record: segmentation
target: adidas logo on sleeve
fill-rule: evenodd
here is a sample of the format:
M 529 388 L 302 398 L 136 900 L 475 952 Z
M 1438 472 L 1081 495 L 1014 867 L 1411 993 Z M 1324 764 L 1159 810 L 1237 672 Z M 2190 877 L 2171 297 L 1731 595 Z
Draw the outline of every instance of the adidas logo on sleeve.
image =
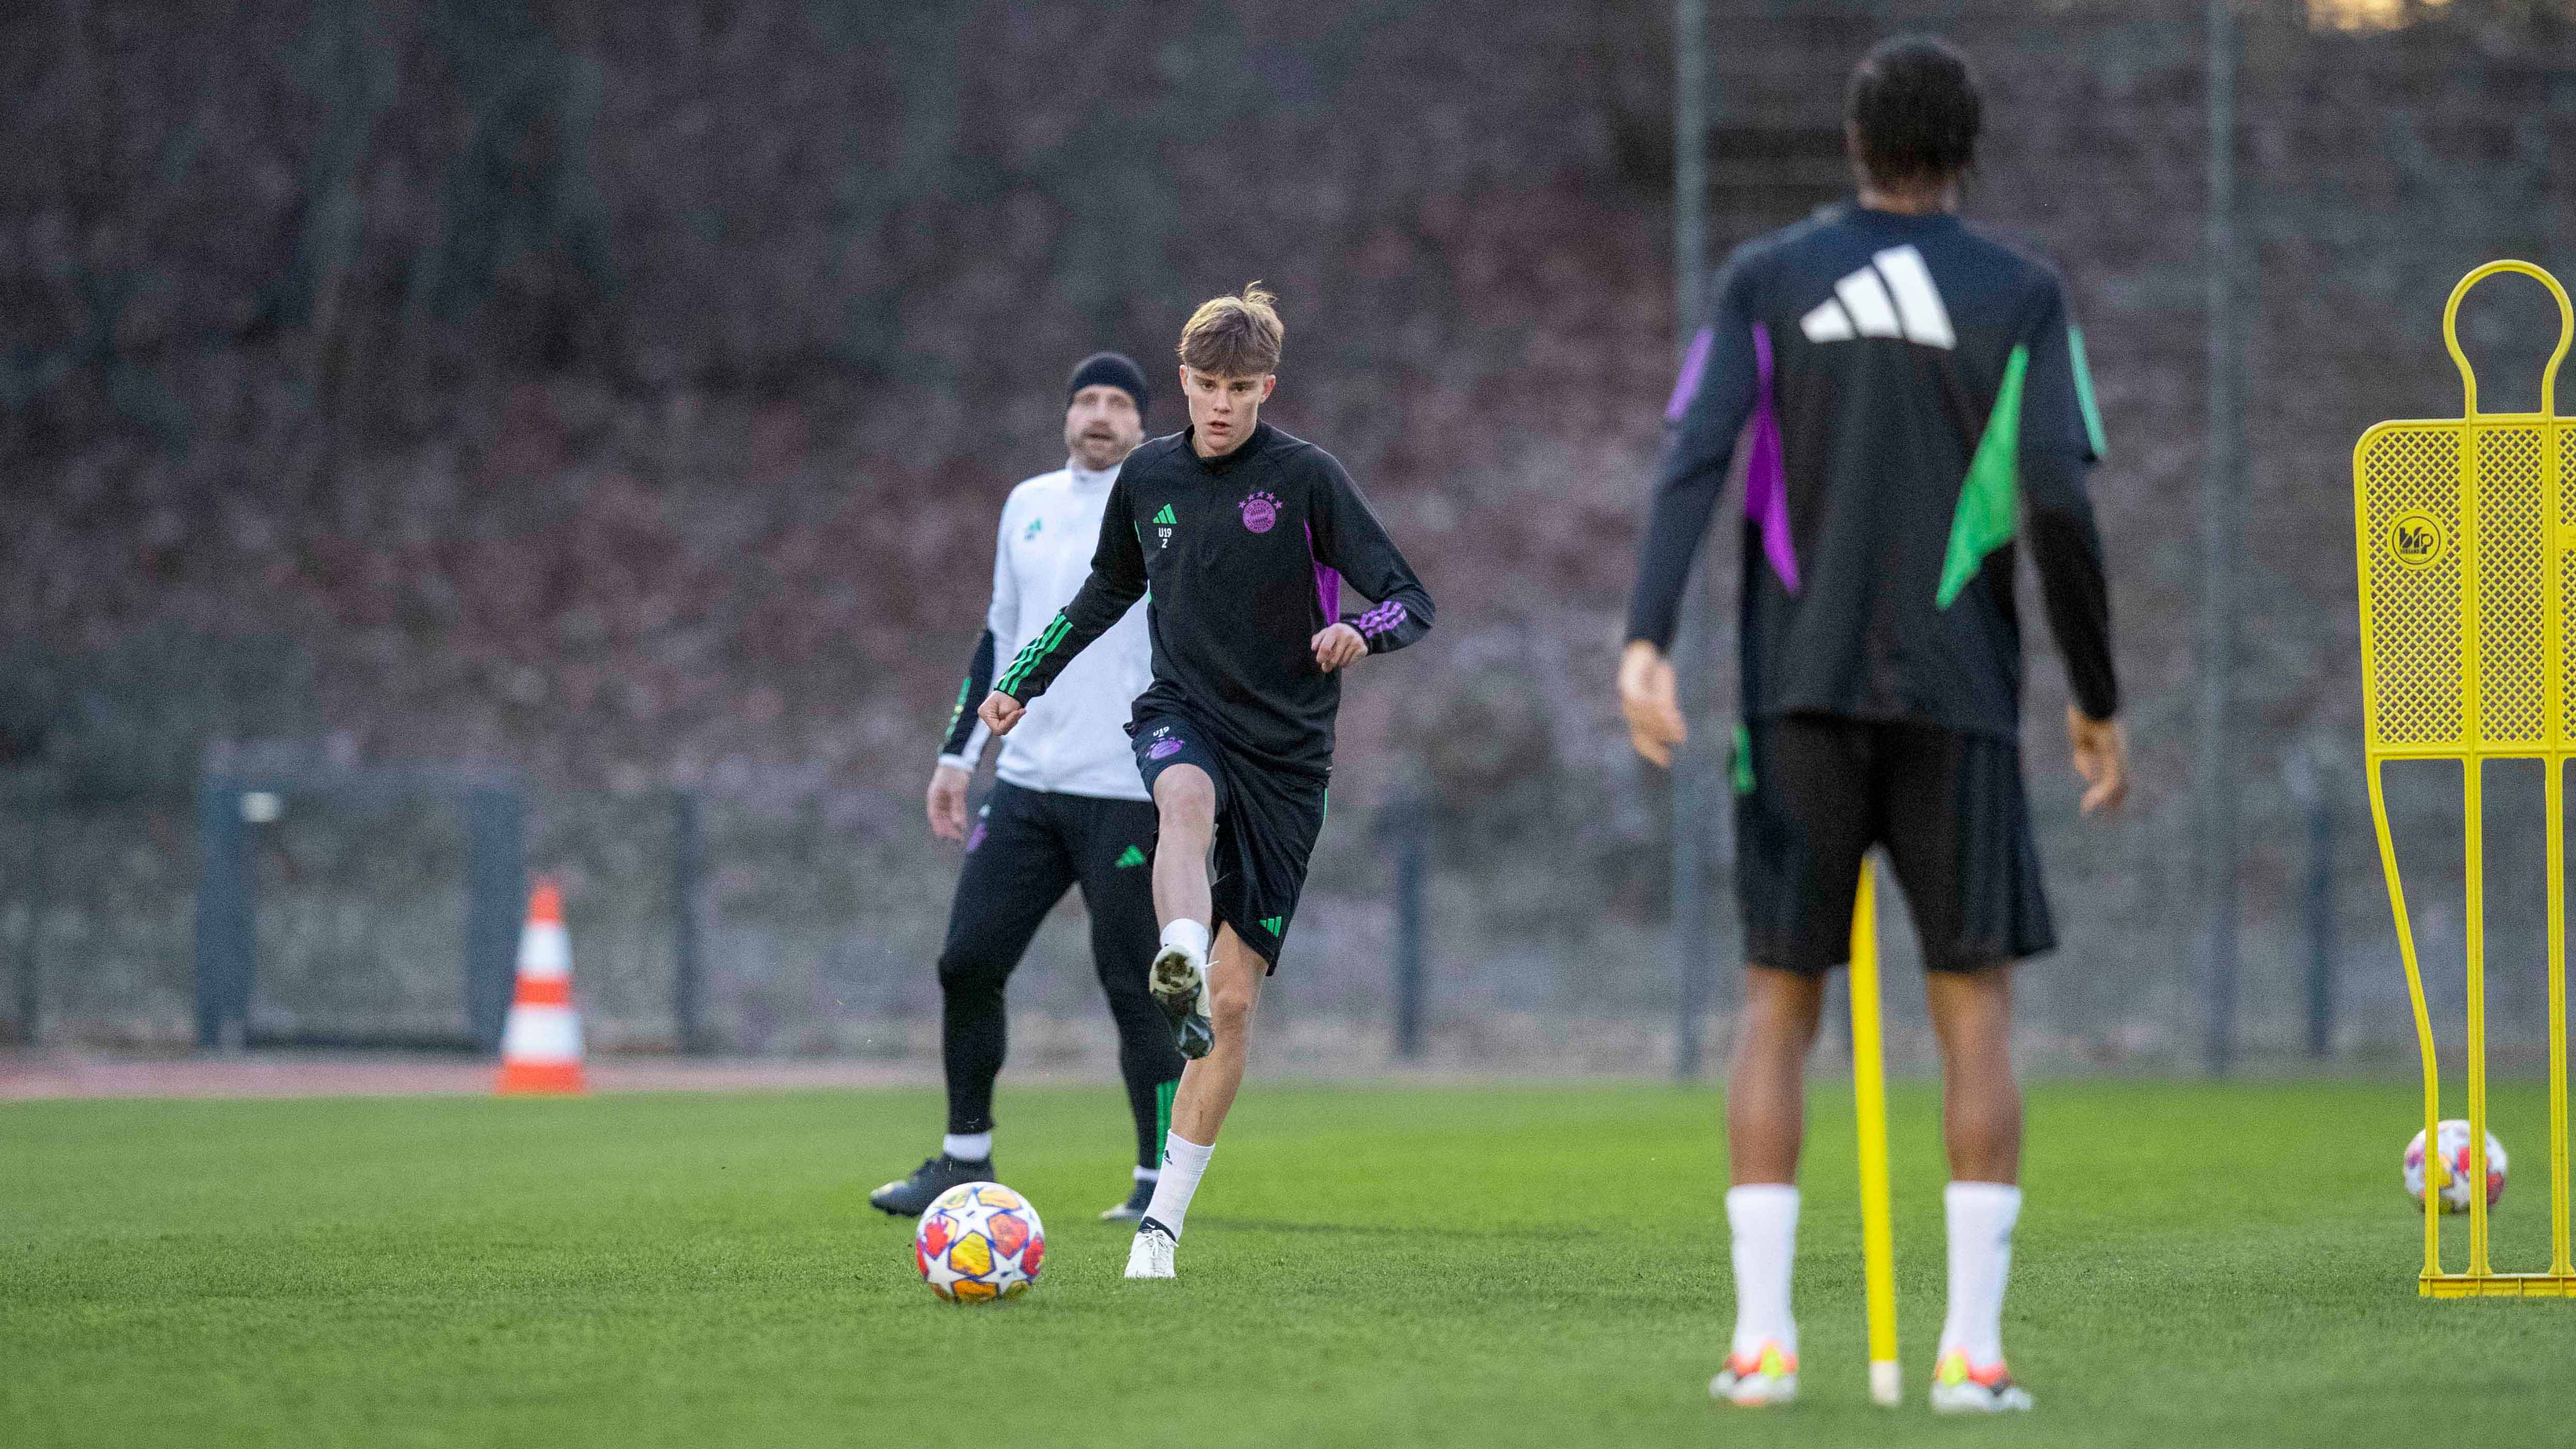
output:
M 1946 307 L 1919 250 L 1910 243 L 1875 253 L 1871 262 L 1835 283 L 1835 294 L 1804 315 L 1799 325 L 1810 342 L 1828 343 L 1864 337 L 1896 338 L 1946 351 L 1957 344 Z

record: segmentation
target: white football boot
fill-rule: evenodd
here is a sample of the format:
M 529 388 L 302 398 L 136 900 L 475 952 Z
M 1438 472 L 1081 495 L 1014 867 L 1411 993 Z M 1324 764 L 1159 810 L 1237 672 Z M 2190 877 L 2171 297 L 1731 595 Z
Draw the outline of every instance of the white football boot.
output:
M 1739 1407 L 1762 1407 L 1793 1403 L 1797 1395 L 1796 1356 L 1784 1352 L 1776 1342 L 1766 1340 L 1755 1354 L 1731 1354 L 1720 1372 L 1710 1381 L 1710 1392 L 1713 1398 Z
M 2002 1360 L 1983 1368 L 1971 1368 L 1964 1351 L 1954 1350 L 1938 1359 L 1930 1392 L 1930 1406 L 1935 1412 L 1947 1414 L 2022 1412 L 2033 1408 L 2032 1396 L 2013 1381 Z
M 1163 1011 L 1174 1032 L 1178 1049 L 1186 1059 L 1204 1058 L 1213 1048 L 1213 1030 L 1206 997 L 1206 962 L 1201 954 L 1185 946 L 1167 943 L 1158 950 L 1149 967 L 1148 991 Z
M 1172 1279 L 1176 1277 L 1174 1263 L 1176 1240 L 1159 1222 L 1145 1217 L 1134 1237 L 1124 1275 L 1128 1279 Z

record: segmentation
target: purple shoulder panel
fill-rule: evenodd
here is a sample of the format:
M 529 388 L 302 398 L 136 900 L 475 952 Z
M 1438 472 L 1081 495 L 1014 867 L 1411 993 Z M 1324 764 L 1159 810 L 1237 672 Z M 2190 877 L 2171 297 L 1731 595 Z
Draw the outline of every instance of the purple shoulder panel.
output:
M 1326 627 L 1339 620 L 1339 602 L 1341 579 L 1338 571 L 1315 558 L 1311 523 L 1302 525 L 1304 529 L 1322 618 Z
M 1681 371 L 1664 413 L 1667 423 L 1680 423 L 1701 385 L 1713 344 L 1712 328 L 1703 327 L 1695 335 L 1687 350 Z
M 1788 514 L 1783 444 L 1774 401 L 1774 357 L 1766 326 L 1755 322 L 1752 333 L 1758 376 L 1758 390 L 1750 434 L 1745 502 L 1747 516 L 1760 527 L 1765 555 L 1785 589 L 1794 596 L 1801 586 Z

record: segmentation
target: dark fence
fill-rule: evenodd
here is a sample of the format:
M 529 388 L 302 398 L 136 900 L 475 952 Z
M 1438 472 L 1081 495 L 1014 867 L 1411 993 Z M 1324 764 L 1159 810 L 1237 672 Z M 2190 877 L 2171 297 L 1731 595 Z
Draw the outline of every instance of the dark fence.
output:
M 564 882 L 580 1000 L 594 1046 L 621 1051 L 925 1057 L 936 1048 L 937 997 L 931 967 L 948 908 L 956 855 L 928 839 L 913 792 L 788 785 L 699 791 L 548 792 L 490 773 L 341 770 L 214 774 L 194 795 L 0 801 L 0 949 L 8 953 L 7 1036 L 23 1043 L 141 1048 L 321 1046 L 488 1050 L 497 1037 L 527 878 L 542 871 Z M 1655 912 L 1509 869 L 1523 848 L 1487 838 L 1503 827 L 1406 786 L 1361 819 L 1327 829 L 1308 899 L 1264 1012 L 1284 1059 L 1333 1068 L 1397 1061 L 1660 1070 L 1671 1060 L 1677 986 Z M 2356 773 L 2326 750 L 2297 753 L 2276 849 L 2255 852 L 2263 872 L 2239 1029 L 2249 1055 L 2404 1065 L 2410 1025 Z M 2141 830 L 2108 860 L 2050 845 L 2077 832 L 2070 784 L 2033 781 L 2065 951 L 2025 973 L 2024 1018 L 2031 1051 L 2065 1064 L 2188 1064 L 2203 1010 L 2156 836 Z M 2539 1044 L 2541 923 L 2521 906 L 2539 898 L 2537 784 L 2496 772 L 2491 793 L 2491 1032 L 2506 1053 Z M 2394 772 L 2391 792 L 2438 1016 L 2456 1022 L 2462 997 L 2456 772 L 2434 766 Z M 1071 1059 L 1108 1049 L 1077 896 L 1043 930 L 1012 990 L 1022 1058 Z M 1889 1007 L 1899 1060 L 1929 1060 L 1919 997 L 1899 985 Z M 1714 956 L 1734 959 L 1728 831 L 1716 829 Z M 1890 964 L 1913 959 L 1899 893 L 1890 893 Z M 1722 1022 L 1733 1001 L 1732 970 L 1721 969 L 1703 1025 Z

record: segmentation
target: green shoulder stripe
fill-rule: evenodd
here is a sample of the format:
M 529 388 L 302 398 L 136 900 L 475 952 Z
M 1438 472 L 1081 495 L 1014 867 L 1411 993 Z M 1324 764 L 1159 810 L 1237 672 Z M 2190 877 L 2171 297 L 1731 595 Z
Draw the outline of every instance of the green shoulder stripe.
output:
M 2108 458 L 2107 440 L 2090 374 L 2088 357 L 2081 328 L 2069 327 L 2070 360 L 2078 400 L 2089 442 L 2096 459 Z
M 2009 356 L 1998 396 L 1961 487 L 1936 598 L 1937 607 L 1947 609 L 1982 567 L 1985 557 L 2015 537 L 2019 508 L 2018 468 L 2021 405 L 2028 364 L 2027 345 L 2017 345 Z

